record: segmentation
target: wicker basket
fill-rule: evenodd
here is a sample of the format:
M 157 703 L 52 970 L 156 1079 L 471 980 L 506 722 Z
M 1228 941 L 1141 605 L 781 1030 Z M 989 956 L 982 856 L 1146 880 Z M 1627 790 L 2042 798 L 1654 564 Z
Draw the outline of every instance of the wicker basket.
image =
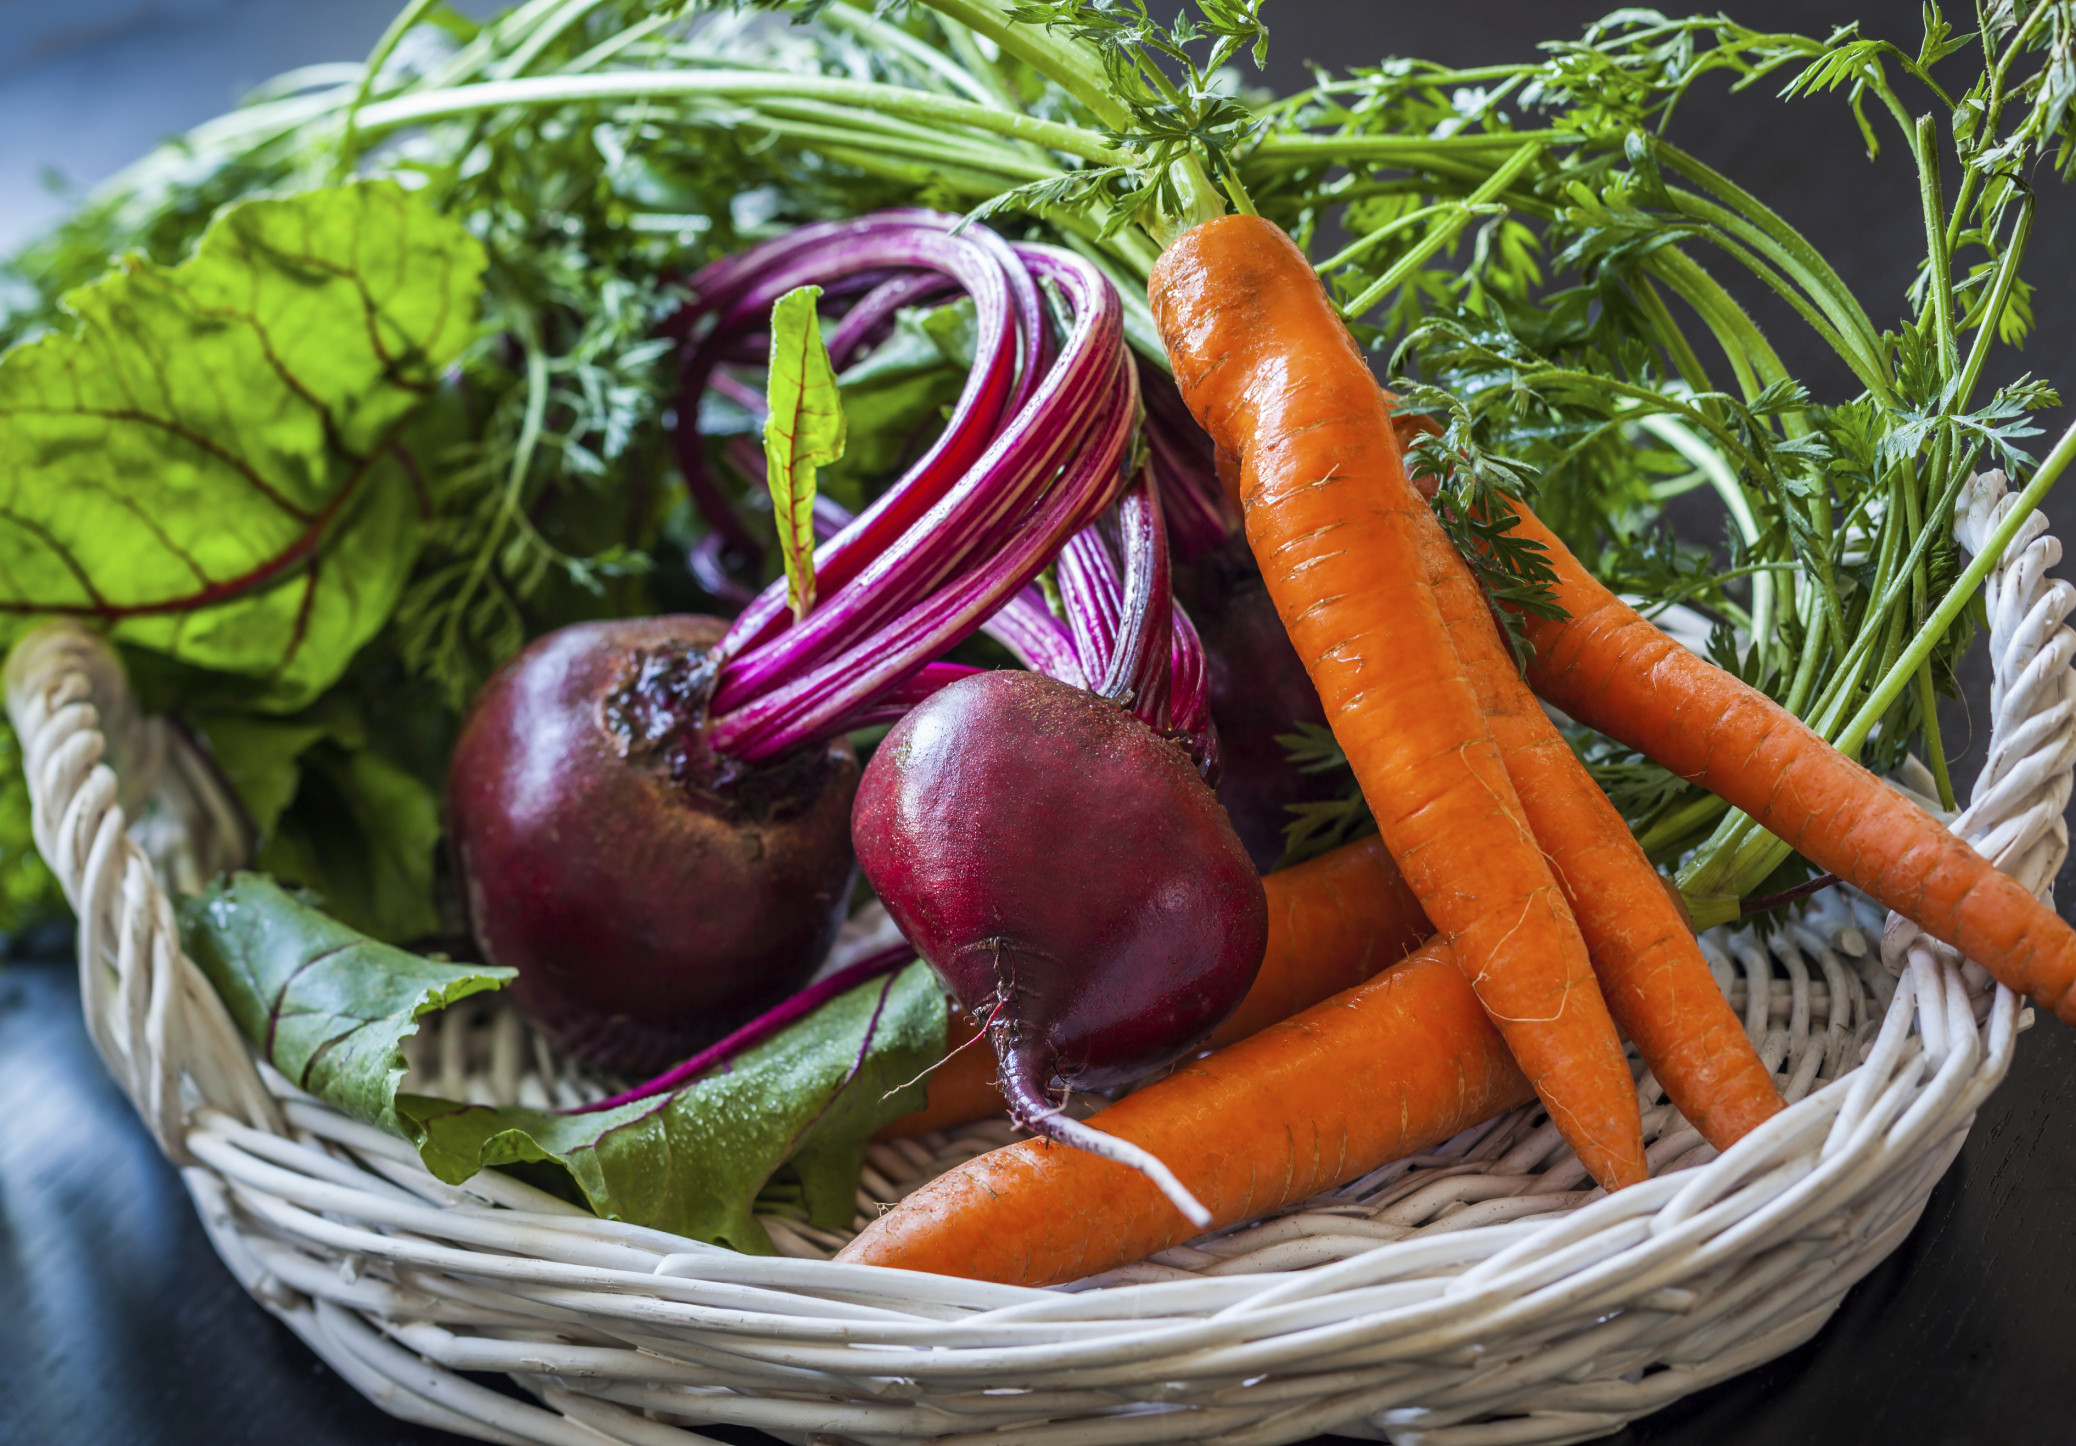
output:
M 183 1176 L 217 1251 L 248 1290 L 377 1404 L 397 1416 L 498 1443 L 697 1443 L 700 1423 L 753 1425 L 793 1442 L 1016 1441 L 1022 1446 L 1288 1442 L 1326 1431 L 1434 1446 L 1584 1440 L 1784 1352 L 1815 1334 L 1849 1288 L 1908 1233 L 2031 1017 L 2016 997 L 1902 923 L 1834 893 L 1769 942 L 1714 932 L 1703 943 L 1791 1106 L 1719 1159 L 1641 1077 L 1652 1180 L 1607 1198 L 1531 1107 L 1306 1204 L 1071 1288 L 1038 1291 L 828 1263 L 843 1237 L 765 1216 L 782 1257 L 751 1257 L 591 1215 L 493 1170 L 456 1189 L 433 1180 L 406 1143 L 330 1110 L 257 1061 L 178 941 L 166 895 L 236 860 L 245 842 L 185 739 L 162 721 L 138 718 L 114 656 L 86 631 L 55 623 L 24 639 L 7 665 L 7 706 L 23 741 L 39 845 L 77 909 L 83 1005 L 95 1044 Z M 1960 833 L 2041 894 L 2062 861 L 2076 739 L 2076 636 L 2063 626 L 2076 593 L 2047 575 L 2061 551 L 2034 515 L 1990 578 L 1993 743 Z M 572 1102 L 597 1086 L 559 1064 L 511 1011 L 492 1003 L 448 1011 L 414 1044 L 412 1089 L 483 1101 Z M 1016 1136 L 999 1120 L 938 1137 L 875 1145 L 859 1186 L 859 1221 L 940 1170 Z M 1971 481 L 1956 526 L 1963 545 L 1979 549 L 2010 505 L 2001 474 Z M 482 1387 L 457 1372 L 508 1372 L 538 1404 Z

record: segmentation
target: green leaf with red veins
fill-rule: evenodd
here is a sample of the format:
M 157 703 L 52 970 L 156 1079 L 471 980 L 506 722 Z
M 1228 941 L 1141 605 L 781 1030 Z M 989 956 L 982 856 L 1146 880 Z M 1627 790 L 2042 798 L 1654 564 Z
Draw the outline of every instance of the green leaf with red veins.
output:
M 172 268 L 137 259 L 66 298 L 76 325 L 21 346 L 0 360 L 0 628 L 11 634 L 38 616 L 71 615 L 102 623 L 117 639 L 201 670 L 249 679 L 249 706 L 291 712 L 336 681 L 353 655 L 387 620 L 417 555 L 429 503 L 423 462 L 406 452 L 401 435 L 473 336 L 484 250 L 464 228 L 392 182 L 370 182 L 232 206 L 208 229 L 192 258 Z
M 763 433 L 767 479 L 787 581 L 788 600 L 796 620 L 805 617 L 815 602 L 813 509 L 819 468 L 841 460 L 846 442 L 846 422 L 836 375 L 820 333 L 816 307 L 822 289 L 811 285 L 790 290 L 773 304 L 766 420 Z
M 500 988 L 514 976 L 511 969 L 437 962 L 368 938 L 262 875 L 241 872 L 179 905 L 183 947 L 209 979 L 246 1036 L 283 1075 L 340 1110 L 410 1140 L 433 1175 L 458 1186 L 483 1169 L 515 1163 L 555 1164 L 598 1214 L 762 1254 L 774 1247 L 756 1215 L 758 1196 L 784 1166 L 811 1223 L 833 1229 L 851 1226 L 866 1143 L 878 1129 L 927 1101 L 921 1074 L 945 1056 L 947 1012 L 943 993 L 924 963 L 859 984 L 676 1091 L 585 1115 L 464 1103 L 408 1092 L 402 1043 L 424 1017 L 473 994 Z

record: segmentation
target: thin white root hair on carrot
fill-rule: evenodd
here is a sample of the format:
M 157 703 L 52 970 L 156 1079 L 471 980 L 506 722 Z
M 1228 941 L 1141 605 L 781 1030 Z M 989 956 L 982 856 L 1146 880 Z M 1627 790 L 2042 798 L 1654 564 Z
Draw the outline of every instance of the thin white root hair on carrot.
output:
M 1209 1227 L 1212 1216 L 1161 1160 L 1141 1147 L 1070 1118 L 1048 1097 L 1045 1077 L 1049 1067 L 1040 1065 L 1032 1052 L 1019 1048 L 1012 1032 L 1015 1025 L 995 1026 L 1003 1011 L 998 1009 L 991 1019 L 1000 1069 L 998 1079 L 1014 1121 L 1041 1136 L 1135 1170 L 1157 1186 L 1179 1213 L 1200 1229 Z
M 1152 1182 L 1181 1214 L 1200 1230 L 1212 1224 L 1212 1215 L 1157 1156 L 1128 1141 L 1092 1128 L 1061 1113 L 1056 1112 L 1040 1121 L 1032 1120 L 1029 1126 L 1045 1137 L 1136 1170 Z
M 926 1079 L 957 1055 L 983 1041 L 987 1036 L 986 1030 L 993 1024 L 994 1014 L 1001 1012 L 1002 1003 L 998 1002 L 986 1023 L 980 1026 L 980 1030 L 965 1042 L 949 1050 L 943 1057 L 926 1067 L 911 1079 L 884 1092 L 880 1097 L 882 1101 Z

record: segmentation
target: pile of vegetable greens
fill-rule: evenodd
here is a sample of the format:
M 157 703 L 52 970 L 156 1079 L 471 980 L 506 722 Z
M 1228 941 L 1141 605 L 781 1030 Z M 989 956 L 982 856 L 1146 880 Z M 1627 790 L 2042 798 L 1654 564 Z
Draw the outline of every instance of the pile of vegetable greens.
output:
M 1984 393 L 1992 353 L 2025 340 L 2034 185 L 2076 169 L 2076 9 L 2066 0 L 1989 0 L 1958 30 L 1931 4 L 1915 53 L 1846 29 L 1819 39 L 1627 8 L 1529 61 L 1464 69 L 1391 59 L 1276 100 L 1248 91 L 1241 69 L 1267 45 L 1260 0 L 1205 0 L 1167 24 L 1135 0 L 914 0 L 903 6 L 536 0 L 486 24 L 413 0 L 365 64 L 297 71 L 123 173 L 5 266 L 15 298 L 0 339 L 0 607 L 8 639 L 57 614 L 105 629 L 146 698 L 202 740 L 247 813 L 257 868 L 307 895 L 241 876 L 188 911 L 190 949 L 292 1079 L 413 1138 L 445 1179 L 500 1161 L 559 1159 L 598 1209 L 760 1249 L 749 1203 L 787 1158 L 815 1218 L 847 1217 L 855 1149 L 909 1097 L 882 1094 L 942 1053 L 942 1008 L 917 970 L 862 988 L 808 1036 L 781 1036 L 718 1083 L 604 1118 L 453 1107 L 397 1094 L 398 1042 L 421 1012 L 501 981 L 500 971 L 419 960 L 463 931 L 440 846 L 439 788 L 462 711 L 482 681 L 529 638 L 585 618 L 721 609 L 684 560 L 703 532 L 674 468 L 675 346 L 662 332 L 698 266 L 801 223 L 905 205 L 979 214 L 1006 235 L 1070 246 L 1116 280 L 1134 347 L 1164 368 L 1144 302 L 1151 216 L 1176 225 L 1232 202 L 1275 220 L 1304 246 L 1403 405 L 1435 423 L 1412 454 L 1494 594 L 1530 610 L 1549 606 L 1537 554 L 1481 519 L 1494 496 L 1524 497 L 1606 579 L 1649 609 L 1691 608 L 1712 626 L 1707 653 L 1879 772 L 1920 755 L 1953 805 L 1936 707 L 1977 624 L 1983 563 L 1964 568 L 1947 523 L 1971 472 L 2002 466 L 2035 502 L 2069 458 L 2031 455 L 2053 390 L 2029 377 Z M 1838 123 L 1911 155 L 1921 193 L 1887 222 L 1923 232 L 1924 258 L 1907 316 L 1872 315 L 1819 253 L 1754 193 L 1665 139 L 1680 98 L 1722 73 L 1755 105 L 1835 103 Z M 1721 801 L 1603 739 L 1580 735 L 1581 752 L 1704 925 L 1808 877 L 1801 859 Z M 847 440 L 822 489 L 855 508 L 958 392 L 971 352 L 958 306 L 907 315 L 891 340 L 841 378 Z M 1793 375 L 1717 273 L 1754 276 L 1844 360 L 1858 394 L 1820 397 Z M 28 838 L 26 791 L 0 759 L 0 926 L 59 907 Z M 672 1151 L 694 1152 L 734 1089 L 788 1102 L 762 1139 L 706 1142 L 739 1165 L 689 1195 L 664 1189 Z M 1726 533 L 1712 548 L 1671 535 L 1664 504 L 1698 487 L 1720 496 Z M 1367 827 L 1354 790 L 1296 819 L 1293 858 Z M 697 418 L 716 469 L 748 489 L 725 448 L 752 420 L 711 399 Z M 1296 741 L 1306 767 L 1336 768 L 1330 737 Z

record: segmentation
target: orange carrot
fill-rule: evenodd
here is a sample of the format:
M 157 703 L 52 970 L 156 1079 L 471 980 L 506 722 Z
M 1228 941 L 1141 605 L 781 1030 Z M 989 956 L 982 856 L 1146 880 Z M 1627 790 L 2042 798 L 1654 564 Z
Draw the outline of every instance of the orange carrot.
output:
M 2076 1024 L 2076 932 L 2017 882 L 1999 873 L 1971 847 L 1760 692 L 1685 650 L 1601 585 L 1533 514 L 1519 506 L 1517 534 L 1543 544 L 1558 575 L 1555 600 L 1570 615 L 1565 621 L 1523 619 L 1536 656 L 1528 677 L 1535 691 L 1574 717 L 1719 795 L 1813 862 L 1844 879 L 1984 966 L 2002 982 Z
M 1379 837 L 1373 835 L 1263 878 L 1269 912 L 1268 943 L 1264 961 L 1246 997 L 1208 1042 L 1218 1049 L 1254 1034 L 1373 976 L 1379 970 L 1402 959 L 1434 931 Z M 900 1118 L 881 1131 L 882 1139 L 947 1129 L 1006 1110 L 997 1082 L 993 1051 L 975 1047 L 954 1053 L 929 1076 L 926 1107 Z M 955 1050 L 975 1037 L 975 1026 L 954 1014 L 947 1041 Z
M 1438 526 L 1422 546 L 1430 582 L 1533 829 L 1575 913 L 1608 1007 L 1674 1103 L 1710 1144 L 1723 1150 L 1785 1106 L 1773 1079 L 1725 998 L 1678 907 L 1616 810 L 1535 699 L 1498 631 L 1486 596 Z
M 1264 876 L 1269 913 L 1268 943 L 1262 966 L 1243 1001 L 1212 1037 L 1210 1047 L 1221 1048 L 1261 1031 L 1368 979 L 1416 949 L 1435 931 L 1380 837 L 1371 834 L 1313 859 Z
M 887 1139 L 911 1137 L 933 1131 L 946 1130 L 1005 1112 L 1008 1108 L 997 1081 L 998 1065 L 992 1048 L 974 1042 L 980 1032 L 979 1025 L 963 1016 L 957 1005 L 948 1000 L 947 1046 L 950 1052 L 926 1077 L 927 1096 L 924 1106 L 885 1125 L 874 1138 Z
M 1539 849 L 1448 637 L 1418 556 L 1418 529 L 1432 517 L 1407 480 L 1385 406 L 1371 374 L 1299 249 L 1270 222 L 1237 214 L 1202 224 L 1171 245 L 1154 268 L 1149 295 L 1184 400 L 1216 444 L 1240 459 L 1242 500 L 1249 540 L 1268 587 L 1394 857 L 1564 1133 L 1598 1180 L 1614 1188 L 1642 1179 L 1646 1172 L 1635 1091 L 1580 933 Z
M 1090 1123 L 1159 1155 L 1212 1213 L 1214 1228 L 1236 1223 L 1335 1187 L 1531 1099 L 1531 1091 L 1445 945 L 1437 941 L 1365 983 L 1180 1070 L 1098 1114 Z M 837 1260 L 1035 1286 L 1075 1280 L 1138 1260 L 1198 1234 L 1150 1182 L 1130 1169 L 1077 1150 L 1031 1139 L 981 1156 L 924 1185 L 846 1245 Z

